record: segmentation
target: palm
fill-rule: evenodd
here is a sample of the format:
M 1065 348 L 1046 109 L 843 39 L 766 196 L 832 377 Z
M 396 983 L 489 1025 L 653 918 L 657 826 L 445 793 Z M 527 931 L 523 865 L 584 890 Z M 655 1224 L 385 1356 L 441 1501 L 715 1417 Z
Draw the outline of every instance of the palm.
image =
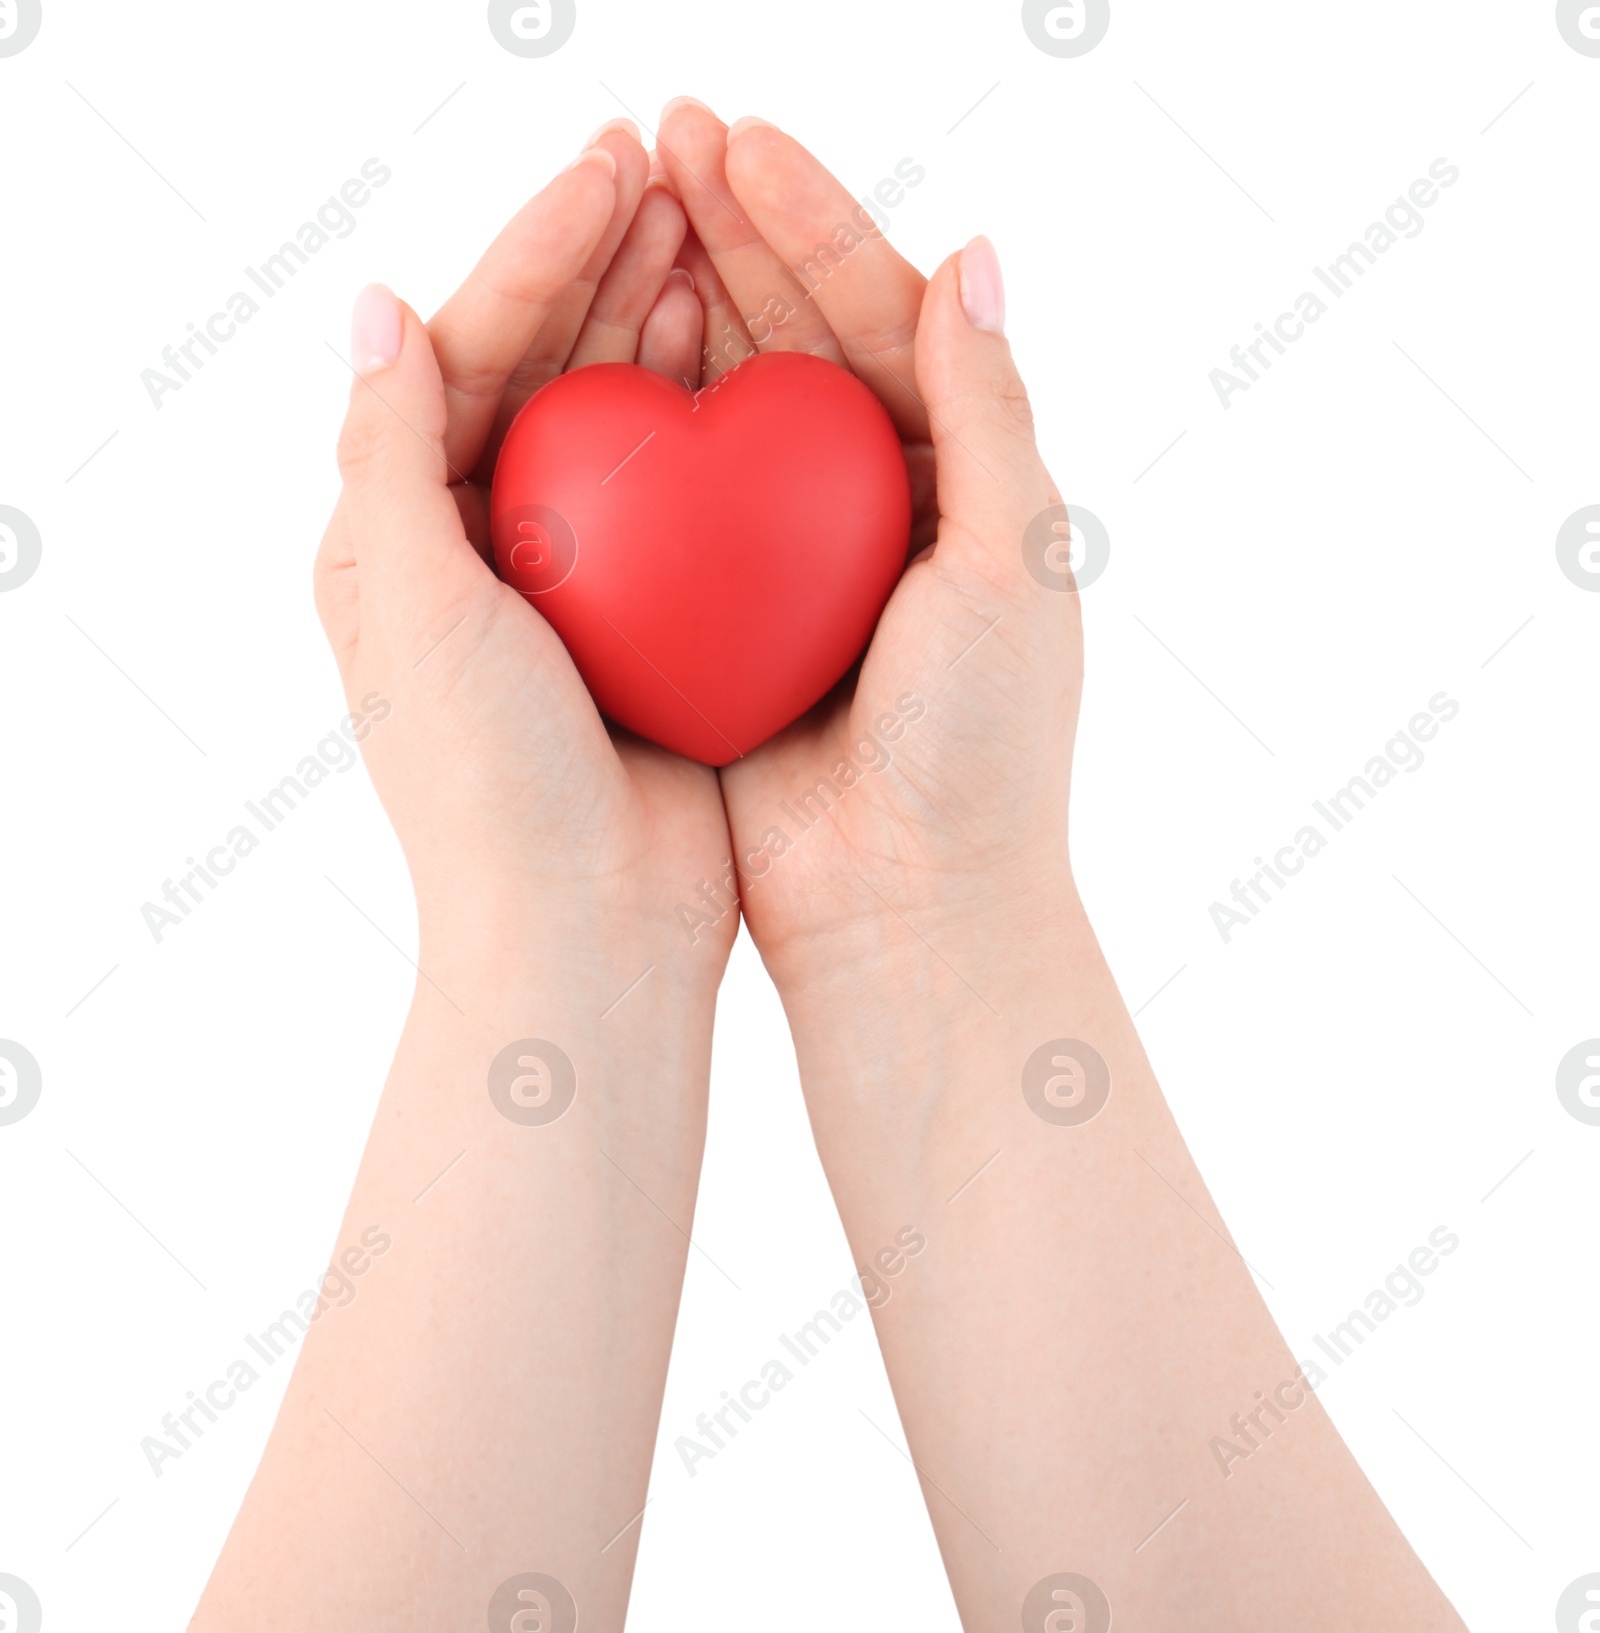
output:
M 770 126 L 727 127 L 703 106 L 679 102 L 664 115 L 657 149 L 694 230 L 680 255 L 704 303 L 709 378 L 739 355 L 724 337 L 743 333 L 745 348 L 802 350 L 848 367 L 876 393 L 902 436 L 914 497 L 913 560 L 891 598 L 860 670 L 793 727 L 721 771 L 746 920 L 768 958 L 793 935 L 842 928 L 859 918 L 914 911 L 936 869 L 981 891 L 995 832 L 1005 832 L 1035 778 L 1061 774 L 1062 755 L 1041 756 L 1041 745 L 1069 743 L 1076 697 L 1076 598 L 1057 596 L 1041 620 L 1011 573 L 974 567 L 989 552 L 950 530 L 948 495 L 935 493 L 934 431 L 916 358 L 927 280 L 863 222 L 857 200 L 801 145 Z M 986 524 L 998 536 L 1010 532 L 1018 503 L 1038 511 L 1052 501 L 1036 458 L 1007 489 L 1006 507 Z M 1061 836 L 1017 834 L 1021 853 L 1035 859 Z M 773 290 L 806 291 L 780 304 L 781 323 L 771 321 Z M 887 750 L 894 769 L 876 775 L 864 765 Z M 768 314 L 752 331 L 742 321 L 745 313 Z
M 367 745 L 374 779 L 401 833 L 470 832 L 503 874 L 512 878 L 548 868 L 556 857 L 571 882 L 590 886 L 617 900 L 646 898 L 654 880 L 708 877 L 727 853 L 726 827 L 714 773 L 605 726 L 559 638 L 522 598 L 473 562 L 455 600 L 443 584 L 434 590 L 435 621 L 450 633 L 417 666 L 384 664 L 400 682 L 396 705 L 410 723 L 405 743 L 377 729 Z M 350 674 L 352 697 L 395 686 L 367 669 L 359 652 Z
M 811 937 L 847 930 L 855 919 L 881 918 L 884 907 L 914 914 L 927 879 L 963 880 L 982 890 L 1005 859 L 988 854 L 983 836 L 1006 830 L 1009 813 L 1024 808 L 1023 785 L 1041 768 L 1037 736 L 1056 709 L 1049 696 L 1018 707 L 1028 655 L 1006 628 L 1004 595 L 984 578 L 951 567 L 938 552 L 910 565 L 886 607 L 858 675 L 776 739 L 723 769 L 721 776 L 729 823 L 737 842 L 746 917 L 758 944 L 776 950 L 799 932 Z M 1016 845 L 1050 836 L 1013 834 Z
M 492 865 L 509 901 L 553 878 L 579 889 L 593 908 L 669 920 L 674 899 L 721 872 L 729 842 L 715 774 L 606 726 L 559 639 L 535 609 L 495 577 L 489 563 L 488 484 L 505 430 L 529 395 L 561 372 L 596 362 L 634 361 L 675 378 L 696 366 L 701 312 L 687 281 L 671 275 L 688 224 L 669 191 L 647 187 L 648 158 L 633 132 L 618 129 L 525 207 L 490 248 L 471 276 L 428 325 L 428 378 L 355 387 L 383 410 L 382 429 L 403 420 L 418 447 L 436 441 L 441 457 L 411 491 L 403 514 L 385 509 L 393 485 L 373 470 L 385 457 L 371 435 L 347 433 L 341 456 L 348 470 L 366 477 L 358 504 L 348 484 L 319 556 L 318 602 L 352 702 L 375 693 L 387 699 L 401 727 L 375 729 L 364 744 L 373 778 L 408 853 L 420 892 L 448 901 L 460 846 Z

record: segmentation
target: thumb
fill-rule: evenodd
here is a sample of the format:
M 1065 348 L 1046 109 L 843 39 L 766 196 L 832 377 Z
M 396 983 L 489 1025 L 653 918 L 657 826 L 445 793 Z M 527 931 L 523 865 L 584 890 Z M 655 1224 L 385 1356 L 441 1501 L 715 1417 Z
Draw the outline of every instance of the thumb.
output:
M 1060 499 L 1037 450 L 1028 396 L 1003 333 L 1005 303 L 1001 271 L 994 246 L 980 236 L 939 268 L 925 291 L 917 332 L 916 375 L 929 414 L 936 461 L 940 551 L 973 563 L 1022 570 L 1021 540 L 1032 521 Z
M 422 617 L 465 587 L 483 565 L 466 538 L 451 482 L 463 480 L 449 469 L 443 447 L 447 408 L 440 370 L 427 331 L 418 316 L 383 285 L 371 285 L 360 294 L 353 313 L 350 365 L 354 373 L 348 410 L 338 443 L 338 461 L 343 483 L 340 507 L 365 600 L 371 595 L 384 619 Z

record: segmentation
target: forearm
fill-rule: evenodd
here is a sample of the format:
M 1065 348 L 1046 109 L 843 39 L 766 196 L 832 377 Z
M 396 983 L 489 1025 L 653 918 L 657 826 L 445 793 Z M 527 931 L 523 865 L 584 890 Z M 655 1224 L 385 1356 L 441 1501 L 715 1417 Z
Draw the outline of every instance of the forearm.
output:
M 910 1224 L 928 1244 L 896 1277 L 876 1319 L 890 1378 L 967 1629 L 1012 1633 L 1029 1590 L 1057 1572 L 1087 1576 L 1107 1594 L 1119 1626 L 1262 1633 L 1322 1617 L 1328 1604 L 1385 1602 L 1393 1626 L 1453 1630 L 1461 1625 L 1402 1538 L 1303 1380 L 1194 1168 L 1070 884 L 1038 893 L 1033 932 L 939 937 L 956 974 L 899 924 L 887 926 L 882 949 L 821 961 L 833 973 L 789 983 L 786 996 L 817 1138 L 859 1264 Z M 1092 1060 L 1082 1043 L 1105 1060 L 1110 1087 L 1102 1108 Z M 1260 1448 L 1246 1458 L 1218 1457 L 1216 1439 Z M 1102 1633 L 1091 1613 L 1079 1633 Z M 1085 1075 L 1067 1057 L 1091 1060 Z
M 478 1627 L 502 1582 L 531 1571 L 559 1580 L 593 1631 L 622 1626 L 684 1265 L 704 1130 L 713 994 L 702 983 L 686 991 L 665 963 L 605 1014 L 651 957 L 645 946 L 613 959 L 449 957 L 424 950 L 416 999 L 368 1143 L 334 1256 L 374 1228 L 391 1241 L 312 1324 L 268 1449 L 193 1624 L 198 1630 Z M 576 1090 L 568 1107 L 559 1056 L 514 1050 L 490 1071 L 505 1046 L 526 1038 L 551 1041 L 573 1062 Z

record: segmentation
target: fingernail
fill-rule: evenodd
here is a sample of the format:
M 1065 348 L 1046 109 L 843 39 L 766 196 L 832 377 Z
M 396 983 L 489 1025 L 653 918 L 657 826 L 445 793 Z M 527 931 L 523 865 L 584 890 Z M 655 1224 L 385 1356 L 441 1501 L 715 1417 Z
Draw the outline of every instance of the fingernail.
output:
M 597 128 L 584 144 L 585 149 L 592 147 L 605 135 L 613 131 L 621 131 L 635 140 L 641 139 L 639 129 L 632 119 L 624 117 L 616 117 L 607 121 Z
M 997 334 L 1004 333 L 1005 297 L 1001 268 L 993 245 L 987 237 L 977 236 L 961 252 L 959 267 L 959 283 L 962 305 L 970 323 L 980 330 Z
M 609 175 L 614 179 L 617 173 L 616 159 L 605 147 L 587 147 L 587 148 L 565 168 L 564 173 L 587 163 L 594 163 L 607 169 Z
M 748 130 L 756 128 L 775 128 L 771 122 L 757 116 L 744 116 L 739 119 L 729 128 L 727 139 L 730 146 L 736 137 Z
M 652 148 L 649 153 L 649 165 L 647 181 L 666 179 L 666 171 L 664 163 L 659 152 L 656 148 Z
M 365 287 L 357 297 L 352 316 L 351 337 L 352 364 L 358 373 L 365 374 L 390 366 L 401 354 L 403 334 L 403 316 L 399 300 L 385 285 L 375 283 Z
M 711 114 L 713 112 L 705 103 L 691 96 L 679 96 L 671 99 L 663 106 L 660 117 L 660 121 L 663 125 L 674 112 L 683 107 L 694 107 Z
M 693 275 L 686 267 L 673 267 L 668 274 L 665 283 L 670 283 L 677 279 L 686 283 L 691 294 L 696 292 L 697 287 Z

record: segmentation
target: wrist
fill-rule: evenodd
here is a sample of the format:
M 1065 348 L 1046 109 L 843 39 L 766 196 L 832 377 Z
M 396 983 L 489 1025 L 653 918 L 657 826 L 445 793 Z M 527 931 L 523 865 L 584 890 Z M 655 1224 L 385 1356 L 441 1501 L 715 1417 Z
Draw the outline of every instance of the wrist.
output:
M 462 896 L 444 906 L 423 902 L 413 1002 L 385 1095 L 385 1105 L 446 1158 L 464 1146 L 521 1155 L 540 1164 L 569 1157 L 588 1171 L 604 1152 L 647 1185 L 644 1168 L 694 1175 L 703 1130 L 716 985 L 726 953 L 700 947 L 701 959 L 688 960 L 660 925 L 619 914 L 606 916 L 547 894 L 537 904 L 501 897 L 492 908 L 474 909 Z
M 796 1027 L 824 1029 L 842 1011 L 891 1034 L 899 1025 L 960 1031 L 964 1022 L 1006 1014 L 1005 995 L 1028 991 L 1043 971 L 1079 960 L 1095 941 L 1069 868 L 1064 861 L 1048 869 L 1024 866 L 1010 882 L 997 870 L 970 880 L 936 880 L 929 890 L 908 892 L 904 880 L 916 877 L 913 869 L 884 870 L 881 879 L 860 878 L 861 909 L 851 915 L 816 915 L 806 930 L 757 937 L 765 963 Z
M 1075 1142 L 1074 1119 L 1095 1123 L 1095 1143 L 1138 1143 L 1164 1114 L 1133 1025 L 1076 894 L 1058 897 L 1026 926 L 991 920 L 968 936 L 918 937 L 905 931 L 900 947 L 872 961 L 814 969 L 783 992 L 819 1153 L 846 1217 L 873 1218 L 891 1197 L 899 1211 L 940 1205 L 998 1149 L 1025 1150 L 1047 1127 L 1046 1141 Z
M 736 913 L 712 933 L 689 941 L 666 908 L 601 888 L 569 888 L 542 881 L 527 886 L 502 878 L 484 884 L 418 891 L 420 991 L 431 985 L 451 993 L 459 1008 L 471 1010 L 468 995 L 483 1005 L 513 1006 L 530 995 L 543 995 L 580 1015 L 660 1013 L 660 1019 L 710 1017 L 737 925 Z

